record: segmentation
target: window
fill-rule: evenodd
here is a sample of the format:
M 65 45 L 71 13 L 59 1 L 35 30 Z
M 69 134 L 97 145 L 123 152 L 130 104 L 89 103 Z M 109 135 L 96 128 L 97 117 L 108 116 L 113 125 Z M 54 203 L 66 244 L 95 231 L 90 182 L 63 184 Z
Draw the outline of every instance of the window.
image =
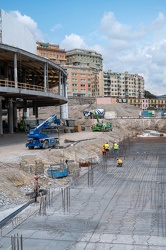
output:
M 79 85 L 82 87 L 83 87 L 87 86 L 84 84 Z
M 78 79 L 72 78 L 72 81 L 76 82 L 77 80 Z

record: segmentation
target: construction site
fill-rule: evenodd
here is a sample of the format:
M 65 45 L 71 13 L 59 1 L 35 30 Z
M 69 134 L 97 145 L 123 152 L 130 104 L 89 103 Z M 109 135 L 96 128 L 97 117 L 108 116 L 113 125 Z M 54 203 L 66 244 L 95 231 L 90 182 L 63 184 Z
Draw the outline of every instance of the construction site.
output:
M 165 188 L 166 136 L 166 120 L 153 118 L 144 119 L 140 117 L 140 110 L 127 104 L 117 104 L 106 107 L 100 107 L 116 113 L 116 117 L 108 120 L 112 125 L 112 129 L 108 131 L 93 131 L 92 126 L 97 122 L 95 118 L 91 119 L 83 117 L 83 111 L 96 108 L 95 104 L 88 103 L 81 104 L 72 102 L 68 104 L 69 120 L 74 121 L 74 128 L 56 132 L 50 130 L 51 136 L 57 137 L 59 141 L 59 147 L 37 148 L 30 150 L 25 146 L 27 139 L 27 132 L 10 134 L 6 133 L 0 139 L 0 194 L 0 226 L 1 230 L 0 243 L 0 249 L 27 250 L 62 250 L 69 249 L 88 250 L 92 249 L 135 250 L 153 250 L 166 249 L 165 198 L 166 192 Z M 66 163 L 66 159 L 68 163 L 68 174 L 59 178 L 48 175 L 50 167 L 57 164 Z M 38 197 L 38 203 L 34 203 L 34 198 L 27 195 L 33 192 L 33 176 L 38 174 L 40 187 L 47 192 Z M 59 109 L 54 107 L 39 109 L 40 118 L 44 119 L 55 112 L 59 116 Z M 101 149 L 103 144 L 108 143 L 110 148 L 108 155 L 103 155 Z M 114 154 L 112 147 L 115 140 L 119 145 L 118 155 Z M 117 157 L 123 160 L 122 168 L 117 167 Z

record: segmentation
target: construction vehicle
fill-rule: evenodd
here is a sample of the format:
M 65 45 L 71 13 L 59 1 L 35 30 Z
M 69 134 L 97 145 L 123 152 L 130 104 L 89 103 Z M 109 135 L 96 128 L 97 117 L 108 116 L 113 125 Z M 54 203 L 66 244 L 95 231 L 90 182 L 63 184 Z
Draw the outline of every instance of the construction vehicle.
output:
M 93 114 L 96 118 L 97 119 L 97 123 L 93 125 L 92 125 L 91 129 L 92 127 L 92 131 L 112 131 L 112 123 L 110 122 L 103 123 L 103 119 L 101 122 L 99 119 L 97 112 L 94 111 Z
M 95 109 L 93 110 L 89 110 L 91 111 L 85 110 L 84 109 L 83 114 L 85 118 L 91 117 L 92 118 L 94 117 L 92 116 L 97 114 L 98 116 L 98 118 L 104 118 L 105 110 L 103 109 Z
M 57 119 L 57 115 L 53 114 L 55 115 L 50 116 L 47 120 L 44 121 L 35 128 L 34 129 L 30 129 L 28 136 L 28 139 L 26 145 L 29 149 L 33 149 L 36 147 L 46 149 L 50 147 L 57 147 L 59 143 L 59 139 L 54 137 L 50 137 L 46 134 L 42 132 L 47 128 L 54 128 L 58 131 L 59 131 L 61 124 L 61 123 L 60 119 Z

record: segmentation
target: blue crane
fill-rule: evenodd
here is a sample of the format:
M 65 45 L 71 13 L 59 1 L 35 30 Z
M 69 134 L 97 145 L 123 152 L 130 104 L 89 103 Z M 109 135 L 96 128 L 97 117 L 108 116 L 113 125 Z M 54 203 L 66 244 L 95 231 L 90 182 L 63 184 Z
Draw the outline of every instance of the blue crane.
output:
M 51 147 L 57 146 L 58 143 L 59 145 L 59 139 L 54 137 L 50 137 L 46 134 L 42 132 L 45 129 L 51 127 L 55 128 L 59 130 L 61 123 L 60 119 L 57 119 L 57 115 L 55 114 L 51 116 L 46 120 L 44 121 L 35 128 L 34 129 L 30 129 L 28 136 L 27 135 L 28 139 L 26 145 L 29 149 L 33 149 L 36 147 L 43 148 L 45 149 Z

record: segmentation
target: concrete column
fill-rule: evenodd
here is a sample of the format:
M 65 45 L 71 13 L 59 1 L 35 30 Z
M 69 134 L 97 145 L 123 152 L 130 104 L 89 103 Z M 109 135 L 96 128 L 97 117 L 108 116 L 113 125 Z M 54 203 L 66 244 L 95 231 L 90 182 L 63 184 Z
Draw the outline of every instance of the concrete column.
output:
M 67 119 L 68 119 L 68 103 L 64 104 L 60 106 L 60 118 L 64 120 Z M 63 92 L 62 90 L 63 93 L 62 94 L 66 99 L 67 97 L 67 87 L 66 82 L 67 78 L 63 75 L 62 81 L 63 79 L 62 88 Z
M 24 104 L 23 113 L 23 117 L 26 118 L 27 118 L 27 100 L 24 100 Z
M 64 93 L 64 97 L 67 97 L 67 93 L 66 84 L 66 80 L 67 80 L 65 75 L 63 75 L 63 83 Z
M 17 108 L 16 103 L 17 102 L 13 103 L 13 121 L 14 129 L 17 130 L 18 126 L 17 112 Z
M 8 115 L 8 123 L 9 133 L 13 133 L 13 100 L 11 99 L 9 99 Z
M 44 92 L 47 92 L 48 78 L 48 65 L 46 62 L 44 65 Z
M 33 102 L 33 116 L 34 114 L 37 119 L 38 117 L 38 107 L 36 103 L 37 102 Z
M 0 97 L 0 135 L 3 135 L 3 129 L 2 116 L 2 101 Z
M 15 88 L 18 88 L 18 81 L 17 68 L 17 53 L 14 53 L 14 76 Z
M 62 84 L 62 80 L 61 71 L 59 73 L 59 90 L 58 88 L 59 95 L 62 95 L 62 89 L 61 88 Z

